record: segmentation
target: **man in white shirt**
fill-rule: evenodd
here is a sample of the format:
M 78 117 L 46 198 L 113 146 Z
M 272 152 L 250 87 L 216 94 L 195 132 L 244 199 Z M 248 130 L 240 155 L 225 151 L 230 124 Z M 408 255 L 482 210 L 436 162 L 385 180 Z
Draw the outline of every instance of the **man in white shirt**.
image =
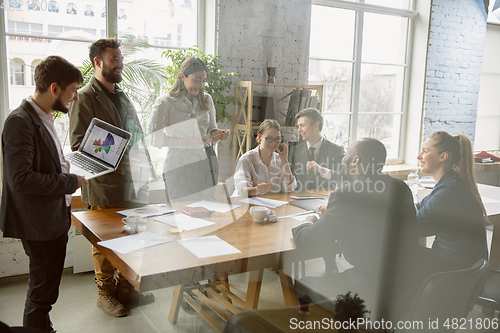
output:
M 69 164 L 65 159 L 54 127 L 53 110 L 68 113 L 67 105 L 74 100 L 78 100 L 77 89 L 84 80 L 79 69 L 61 57 L 49 56 L 36 67 L 35 74 L 36 89 L 34 95 L 28 98 L 6 118 L 2 135 L 3 173 L 2 199 L 0 209 L 0 228 L 3 232 L 3 236 L 20 239 L 29 258 L 29 281 L 23 319 L 23 326 L 41 329 L 49 332 L 53 331 L 49 313 L 58 296 L 58 290 L 63 269 L 70 225 L 70 213 L 71 193 L 88 182 L 84 177 L 69 173 Z
M 329 141 L 320 134 L 323 126 L 323 118 L 320 112 L 314 108 L 308 108 L 300 111 L 296 116 L 297 120 L 298 130 L 305 142 L 290 147 L 289 160 L 293 175 L 296 177 L 298 185 L 295 191 L 300 191 L 308 189 L 325 188 L 335 189 L 337 180 L 342 159 L 345 155 L 343 147 Z

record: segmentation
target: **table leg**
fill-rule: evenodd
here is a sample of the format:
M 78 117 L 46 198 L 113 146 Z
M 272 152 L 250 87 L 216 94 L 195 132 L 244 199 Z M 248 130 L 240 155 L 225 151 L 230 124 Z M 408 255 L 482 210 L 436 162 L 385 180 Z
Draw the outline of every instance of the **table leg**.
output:
M 263 269 L 258 269 L 260 270 L 251 271 L 249 277 L 248 287 L 247 292 L 246 299 L 245 303 L 252 309 L 256 309 L 258 305 L 259 300 L 262 281 L 263 273 Z
M 291 277 L 287 274 L 285 273 L 283 269 L 279 269 L 279 274 L 284 298 L 286 308 L 287 307 L 296 306 L 297 306 L 298 302 L 295 294 L 294 289 L 293 283 Z
M 230 286 L 229 282 L 228 275 L 229 274 L 225 273 L 224 277 L 221 277 L 220 280 L 221 285 L 230 290 Z M 224 296 L 224 297 L 227 301 L 231 303 L 232 302 L 231 300 L 228 296 Z
M 171 305 L 168 319 L 172 324 L 176 324 L 182 299 L 183 299 L 183 297 L 184 285 L 179 285 L 175 287 L 172 298 L 172 302 Z

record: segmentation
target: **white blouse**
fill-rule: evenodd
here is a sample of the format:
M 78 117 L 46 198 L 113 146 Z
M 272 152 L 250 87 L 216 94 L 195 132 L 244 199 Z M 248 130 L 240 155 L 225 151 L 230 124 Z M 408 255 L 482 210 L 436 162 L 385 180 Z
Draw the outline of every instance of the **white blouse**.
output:
M 209 94 L 205 93 L 205 97 L 208 103 L 208 110 L 201 106 L 197 98 L 194 98 L 192 103 L 186 96 L 175 97 L 167 93 L 157 98 L 152 108 L 152 112 L 147 121 L 147 132 L 150 136 L 150 142 L 155 146 L 160 148 L 166 146 L 165 141 L 167 136 L 173 137 L 177 136 L 182 137 L 186 137 L 182 133 L 179 136 L 174 133 L 180 131 L 174 125 L 189 120 L 196 119 L 202 139 L 209 138 L 212 131 L 217 129 L 214 104 L 212 98 Z M 211 138 L 204 143 L 211 144 Z M 172 129 L 169 131 L 169 126 Z
M 242 196 L 242 189 L 245 187 L 254 187 L 258 185 L 250 181 L 251 180 L 261 183 L 267 183 L 271 184 L 271 188 L 269 192 L 273 193 L 282 192 L 291 192 L 298 186 L 295 178 L 293 175 L 293 180 L 289 185 L 285 184 L 284 175 L 284 170 L 278 153 L 273 152 L 272 158 L 269 167 L 262 162 L 259 152 L 259 146 L 243 154 L 238 161 L 234 176 L 235 190 L 232 196 Z

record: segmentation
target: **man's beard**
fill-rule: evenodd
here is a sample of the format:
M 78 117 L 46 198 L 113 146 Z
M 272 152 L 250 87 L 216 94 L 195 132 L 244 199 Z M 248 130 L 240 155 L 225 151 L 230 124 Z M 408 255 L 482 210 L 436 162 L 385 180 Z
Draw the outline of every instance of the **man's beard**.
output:
M 52 109 L 52 110 L 57 111 L 59 111 L 65 114 L 67 114 L 69 110 L 68 109 L 64 104 L 60 98 L 59 96 L 53 104 Z
M 122 81 L 122 77 L 121 73 L 119 74 L 117 74 L 113 71 L 115 70 L 111 68 L 103 61 L 102 75 L 108 82 L 113 83 L 119 83 Z

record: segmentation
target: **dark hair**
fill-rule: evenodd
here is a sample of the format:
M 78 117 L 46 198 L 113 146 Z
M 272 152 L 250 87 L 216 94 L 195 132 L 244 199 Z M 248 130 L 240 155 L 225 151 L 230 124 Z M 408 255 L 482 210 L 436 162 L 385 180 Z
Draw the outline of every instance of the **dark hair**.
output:
M 323 123 L 324 121 L 322 115 L 318 109 L 314 108 L 307 108 L 302 110 L 297 113 L 296 117 L 297 121 L 300 117 L 307 117 L 310 124 L 313 125 L 317 122 L 319 123 L 319 131 L 321 132 L 323 127 Z
M 354 148 L 359 159 L 361 164 L 365 166 L 365 170 L 372 170 L 376 173 L 381 173 L 382 169 L 385 164 L 386 159 L 387 155 L 387 151 L 383 143 L 376 139 L 372 138 L 363 138 L 356 142 Z
M 95 67 L 94 58 L 97 57 L 102 60 L 107 48 L 118 49 L 121 47 L 121 42 L 116 38 L 109 38 L 105 39 L 100 39 L 91 44 L 89 48 L 89 57 L 92 64 L 95 69 Z
M 200 58 L 192 57 L 187 57 L 182 63 L 179 69 L 176 80 L 173 85 L 169 92 L 172 96 L 178 97 L 186 93 L 186 89 L 184 84 L 181 78 L 181 73 L 186 77 L 197 72 L 202 71 L 208 74 L 208 70 L 206 65 Z M 205 97 L 204 90 L 203 87 L 199 92 L 197 96 L 199 103 L 204 107 L 208 109 L 208 101 Z
M 65 59 L 59 56 L 49 56 L 36 66 L 34 78 L 36 86 L 36 91 L 42 93 L 46 92 L 49 88 L 51 84 L 55 82 L 64 91 L 68 85 L 76 82 L 79 84 L 83 83 L 83 76 L 79 69 Z
M 483 210 L 483 215 L 487 218 L 487 214 L 477 187 L 477 183 L 474 170 L 474 160 L 472 146 L 471 142 L 465 134 L 458 134 L 456 137 L 444 131 L 436 131 L 428 137 L 434 141 L 433 146 L 437 149 L 439 154 L 446 152 L 451 160 L 453 168 L 458 172 L 459 176 L 464 183 L 471 191 Z
M 260 135 L 261 135 L 266 131 L 269 129 L 276 129 L 280 131 L 281 134 L 281 129 L 280 125 L 278 121 L 273 119 L 265 119 L 259 126 L 257 133 L 257 135 L 256 142 L 260 144 L 259 134 Z

